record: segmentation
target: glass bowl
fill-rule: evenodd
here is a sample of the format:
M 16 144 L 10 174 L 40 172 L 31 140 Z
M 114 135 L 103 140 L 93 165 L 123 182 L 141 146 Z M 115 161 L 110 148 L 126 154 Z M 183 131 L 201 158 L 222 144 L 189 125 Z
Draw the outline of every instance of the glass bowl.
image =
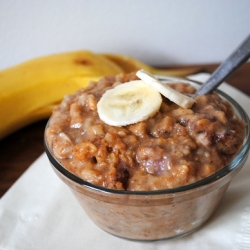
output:
M 220 96 L 230 102 L 234 109 L 236 115 L 240 118 L 247 124 L 245 135 L 244 142 L 239 152 L 230 163 L 214 174 L 197 182 L 188 185 L 170 189 L 147 191 L 129 191 L 109 189 L 89 183 L 69 172 L 53 155 L 49 148 L 45 138 L 45 151 L 53 169 L 58 176 L 71 190 L 86 213 L 98 227 L 111 234 L 128 239 L 135 240 L 156 240 L 172 238 L 190 233 L 196 230 L 206 222 L 218 206 L 232 179 L 243 166 L 248 156 L 250 144 L 250 133 L 249 129 L 250 125 L 249 119 L 246 113 L 240 105 L 229 96 L 221 91 L 216 91 Z M 172 78 L 162 77 L 166 82 L 175 80 Z M 195 81 L 184 80 L 195 85 Z

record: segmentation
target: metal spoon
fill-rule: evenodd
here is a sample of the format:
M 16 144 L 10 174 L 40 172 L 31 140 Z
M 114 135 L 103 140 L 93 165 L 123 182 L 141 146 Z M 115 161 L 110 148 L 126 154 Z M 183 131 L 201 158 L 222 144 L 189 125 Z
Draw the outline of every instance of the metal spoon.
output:
M 245 62 L 247 61 L 250 56 L 250 34 L 237 49 L 219 66 L 205 83 L 196 91 L 195 95 L 206 94 L 207 94 L 211 92 L 215 89 L 226 79 L 238 68 Z

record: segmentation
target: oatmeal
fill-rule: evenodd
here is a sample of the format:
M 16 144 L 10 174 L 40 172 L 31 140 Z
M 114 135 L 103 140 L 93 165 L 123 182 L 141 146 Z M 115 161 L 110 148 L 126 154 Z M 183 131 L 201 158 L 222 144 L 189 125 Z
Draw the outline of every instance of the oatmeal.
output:
M 219 97 L 216 93 L 197 96 L 194 104 L 191 108 L 185 109 L 171 102 L 164 97 L 159 111 L 152 117 L 140 122 L 122 127 L 110 126 L 104 123 L 99 117 L 97 111 L 97 103 L 107 90 L 128 81 L 137 79 L 134 73 L 112 77 L 104 77 L 99 82 L 91 83 L 86 89 L 81 89 L 72 95 L 67 95 L 61 103 L 54 111 L 46 131 L 46 138 L 49 147 L 56 159 L 68 170 L 84 180 L 91 183 L 113 189 L 132 190 L 157 190 L 177 187 L 193 183 L 211 175 L 230 162 L 238 151 L 243 142 L 245 128 L 245 124 L 234 116 L 233 110 L 229 103 Z M 191 85 L 182 83 L 171 84 L 171 87 L 185 94 L 191 94 L 196 91 Z

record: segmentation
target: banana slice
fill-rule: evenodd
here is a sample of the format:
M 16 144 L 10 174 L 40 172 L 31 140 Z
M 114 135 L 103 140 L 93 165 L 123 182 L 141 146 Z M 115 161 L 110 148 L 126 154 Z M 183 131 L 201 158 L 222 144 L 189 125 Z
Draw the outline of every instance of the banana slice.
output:
M 162 102 L 162 98 L 160 94 L 156 89 L 152 87 L 140 80 L 136 80 L 121 84 L 112 89 L 106 91 L 103 95 L 99 101 L 97 105 L 97 111 L 101 120 L 105 122 L 106 124 L 114 126 L 124 126 L 142 121 L 156 114 L 160 108 Z
M 144 70 L 138 70 L 136 74 L 139 78 L 149 85 L 153 87 L 160 92 L 160 93 L 173 102 L 184 108 L 189 108 L 193 105 L 195 101 L 194 99 L 179 92 L 175 90 L 168 86 L 169 85 L 164 84 L 155 78 L 151 73 L 147 72 Z

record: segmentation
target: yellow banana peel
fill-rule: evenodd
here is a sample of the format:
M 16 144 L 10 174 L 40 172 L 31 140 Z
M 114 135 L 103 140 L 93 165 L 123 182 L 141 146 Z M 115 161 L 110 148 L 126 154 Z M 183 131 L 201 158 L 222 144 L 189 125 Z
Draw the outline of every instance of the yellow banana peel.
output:
M 77 51 L 53 55 L 34 59 L 11 68 L 4 70 L 0 72 L 0 139 L 22 127 L 24 123 L 29 123 L 25 117 L 29 117 L 30 121 L 33 122 L 29 114 L 35 114 L 35 111 L 45 106 L 62 100 L 64 95 L 73 93 L 79 88 L 87 86 L 90 81 L 97 80 L 104 75 L 115 75 L 123 72 L 122 68 L 111 61 L 105 58 L 88 51 Z
M 10 128 L 9 126 L 8 130 L 5 130 L 7 133 L 11 131 L 15 131 L 28 125 L 44 119 L 46 119 L 51 116 L 52 112 L 54 108 L 58 103 L 54 103 L 56 104 L 50 104 L 43 107 L 37 109 L 31 112 L 24 115 L 23 116 L 20 120 L 15 120 L 15 122 L 11 123 Z
M 143 69 L 155 74 L 159 74 L 181 76 L 185 76 L 195 72 L 190 70 L 159 70 L 131 57 L 124 55 L 94 53 L 86 50 L 55 54 L 42 57 L 31 60 L 5 70 L 0 71 L 0 139 L 19 129 L 36 121 L 49 117 L 55 104 L 60 102 L 63 98 L 65 94 L 72 94 L 77 90 L 88 85 L 90 81 L 97 81 L 101 77 L 107 75 L 116 75 L 120 73 L 127 73 Z
M 103 56 L 112 61 L 118 65 L 127 73 L 134 71 L 139 71 L 137 70 L 143 69 L 153 74 L 160 75 L 174 76 L 178 77 L 182 77 L 193 74 L 197 72 L 197 68 L 188 68 L 168 69 L 159 69 L 148 65 L 134 58 L 127 55 L 117 54 L 100 54 Z

